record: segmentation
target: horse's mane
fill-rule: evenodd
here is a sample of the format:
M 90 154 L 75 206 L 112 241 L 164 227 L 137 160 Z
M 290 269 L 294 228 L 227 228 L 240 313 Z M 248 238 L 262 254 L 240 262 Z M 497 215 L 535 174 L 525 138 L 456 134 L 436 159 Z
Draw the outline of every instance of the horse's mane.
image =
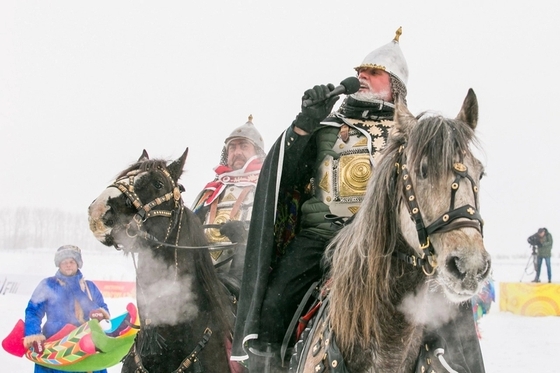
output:
M 413 250 L 405 242 L 400 232 L 398 206 L 402 189 L 402 181 L 397 175 L 396 164 L 402 164 L 402 147 L 406 146 L 408 170 L 418 170 L 422 167 L 428 167 L 423 171 L 435 182 L 440 182 L 441 176 L 446 175 L 450 172 L 457 155 L 466 155 L 469 151 L 469 145 L 474 139 L 474 130 L 460 121 L 437 116 L 424 117 L 416 125 L 405 127 L 397 122 L 392 130 L 386 146 L 369 182 L 364 200 L 352 223 L 344 227 L 331 242 L 326 251 L 325 259 L 329 265 L 331 282 L 329 317 L 339 345 L 343 351 L 352 352 L 355 347 L 359 346 L 364 349 L 379 346 L 382 332 L 381 328 L 396 311 L 394 284 L 402 274 L 391 270 L 391 256 L 396 247 L 404 246 L 409 250 Z
M 233 316 L 231 309 L 227 303 L 228 301 L 225 287 L 220 280 L 217 275 L 208 251 L 204 249 L 193 250 L 192 256 L 187 259 L 195 263 L 196 278 L 200 279 L 203 288 L 208 298 L 210 304 L 209 308 L 214 316 L 214 327 L 218 326 L 224 337 L 227 337 L 233 328 L 233 321 L 229 316 Z M 201 226 L 199 218 L 190 210 L 185 207 L 185 209 L 188 214 L 187 220 L 188 224 L 187 228 L 191 233 L 192 245 L 197 246 L 205 246 L 209 244 Z

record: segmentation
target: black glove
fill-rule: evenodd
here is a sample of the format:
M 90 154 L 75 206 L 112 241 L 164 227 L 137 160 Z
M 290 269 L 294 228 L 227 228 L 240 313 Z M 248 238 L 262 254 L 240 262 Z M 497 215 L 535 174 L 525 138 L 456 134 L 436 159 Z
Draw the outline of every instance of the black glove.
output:
M 220 228 L 220 234 L 225 236 L 233 243 L 242 243 L 246 242 L 247 238 L 247 232 L 244 222 L 240 221 L 230 221 L 223 224 Z
M 326 118 L 330 113 L 334 105 L 339 98 L 339 96 L 334 96 L 326 99 L 327 94 L 331 92 L 335 88 L 333 84 L 326 85 L 317 85 L 312 88 L 305 91 L 301 101 L 309 99 L 318 103 L 308 106 L 303 106 L 300 115 L 299 113 L 292 125 L 296 126 L 309 133 L 313 132 L 319 124 L 319 122 Z

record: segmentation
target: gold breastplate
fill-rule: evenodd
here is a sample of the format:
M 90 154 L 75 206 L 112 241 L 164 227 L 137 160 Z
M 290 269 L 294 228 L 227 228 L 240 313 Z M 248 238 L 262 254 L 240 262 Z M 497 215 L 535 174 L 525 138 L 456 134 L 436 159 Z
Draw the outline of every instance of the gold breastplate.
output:
M 372 167 L 381 150 L 385 145 L 387 130 L 394 122 L 384 121 L 380 122 L 345 119 L 346 127 L 342 126 L 332 150 L 339 156 L 326 155 L 318 167 L 312 184 L 315 197 L 327 205 L 331 213 L 343 217 L 349 217 L 356 213 L 364 197 L 368 182 L 373 172 Z
M 214 201 L 210 207 L 209 213 L 206 215 L 205 224 L 214 224 L 219 225 L 232 220 L 250 222 L 252 212 L 255 186 L 246 186 L 240 187 L 233 185 L 228 185 L 219 198 Z M 219 229 L 215 228 L 206 228 L 205 233 L 207 238 L 210 243 L 219 243 L 230 242 L 228 238 L 220 233 Z M 230 258 L 234 253 L 233 248 L 220 251 L 212 251 L 211 255 L 214 265 Z M 227 272 L 229 264 L 220 269 Z

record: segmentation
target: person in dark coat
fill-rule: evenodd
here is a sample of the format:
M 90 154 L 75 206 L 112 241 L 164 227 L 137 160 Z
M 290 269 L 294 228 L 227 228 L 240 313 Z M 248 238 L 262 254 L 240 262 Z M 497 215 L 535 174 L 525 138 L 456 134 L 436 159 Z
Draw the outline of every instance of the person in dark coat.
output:
M 540 277 L 541 269 L 543 261 L 545 262 L 547 268 L 547 272 L 548 282 L 551 283 L 551 252 L 553 244 L 553 240 L 552 236 L 549 231 L 545 228 L 540 228 L 534 236 L 535 245 L 537 254 L 536 271 L 535 279 L 531 282 L 540 282 Z
M 58 270 L 54 276 L 43 279 L 35 289 L 25 311 L 25 335 L 23 343 L 26 348 L 40 344 L 63 328 L 67 323 L 78 327 L 92 318 L 101 319 L 110 319 L 108 307 L 100 291 L 92 281 L 85 280 L 80 270 L 83 264 L 80 247 L 72 245 L 64 245 L 57 250 L 54 260 Z M 62 371 L 48 368 L 35 363 L 35 373 L 63 372 Z M 105 369 L 92 373 L 106 373 Z M 42 327 L 42 320 L 46 315 L 46 321 Z
M 368 54 L 360 65 L 355 68 L 359 82 L 359 91 L 346 97 L 337 111 L 330 113 L 339 96 L 330 94 L 335 88 L 332 84 L 316 86 L 304 92 L 301 111 L 293 122 L 270 149 L 262 168 L 257 186 L 254 203 L 258 208 L 253 211 L 248 238 L 243 280 L 237 311 L 231 360 L 248 361 L 249 372 L 288 372 L 287 356 L 281 356 L 286 341 L 290 347 L 296 342 L 290 327 L 294 313 L 314 283 L 322 278 L 325 270 L 322 266 L 323 253 L 328 243 L 341 227 L 359 208 L 376 159 L 383 148 L 393 125 L 394 103 L 397 96 L 406 104 L 408 68 L 399 45 L 400 28 L 393 40 Z M 470 304 L 460 307 L 460 319 L 449 323 L 446 330 L 452 335 L 462 322 L 472 332 L 446 338 L 448 343 L 463 348 L 463 338 L 469 338 L 473 344 L 469 357 L 461 355 L 456 360 L 463 364 L 467 360 L 472 368 L 468 372 L 483 373 L 484 369 Z

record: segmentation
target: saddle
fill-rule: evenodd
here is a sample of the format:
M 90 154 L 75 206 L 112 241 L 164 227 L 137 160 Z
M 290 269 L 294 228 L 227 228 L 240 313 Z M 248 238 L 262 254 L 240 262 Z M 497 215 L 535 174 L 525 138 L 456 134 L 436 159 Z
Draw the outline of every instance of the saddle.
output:
M 310 312 L 303 317 L 309 318 L 294 348 L 294 352 L 291 358 L 289 372 L 292 373 L 303 371 L 304 367 L 307 367 L 306 371 L 310 371 L 311 366 L 313 372 L 320 373 L 324 372 L 339 373 L 349 373 L 346 367 L 341 353 L 336 343 L 336 339 L 326 317 L 328 306 L 329 298 L 327 297 L 311 308 Z

